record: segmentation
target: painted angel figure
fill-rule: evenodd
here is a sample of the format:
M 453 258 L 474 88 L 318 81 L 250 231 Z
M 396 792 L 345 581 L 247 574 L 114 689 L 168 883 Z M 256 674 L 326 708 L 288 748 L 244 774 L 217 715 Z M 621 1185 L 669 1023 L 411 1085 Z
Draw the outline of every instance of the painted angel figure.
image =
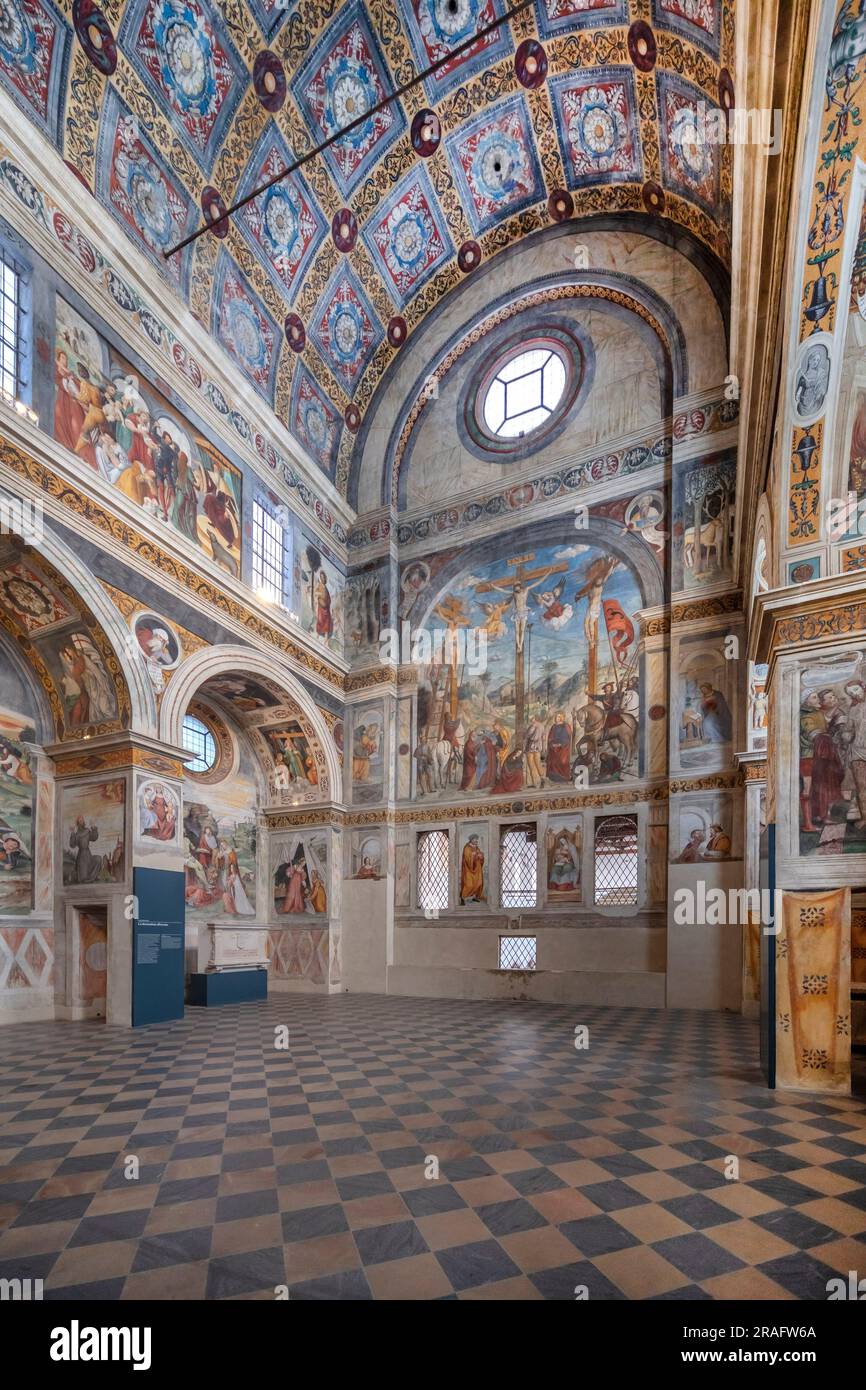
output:
M 530 601 L 541 610 L 541 620 L 549 629 L 560 630 L 568 623 L 573 613 L 573 608 L 571 604 L 561 602 L 568 578 L 567 574 L 551 589 L 542 591 L 538 596 L 530 593 Z

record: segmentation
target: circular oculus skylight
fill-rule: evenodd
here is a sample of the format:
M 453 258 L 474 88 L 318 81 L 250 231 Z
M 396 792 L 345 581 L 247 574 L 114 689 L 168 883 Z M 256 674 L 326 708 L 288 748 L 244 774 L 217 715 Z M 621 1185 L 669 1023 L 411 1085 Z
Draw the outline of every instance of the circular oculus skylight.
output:
M 546 426 L 562 400 L 567 384 L 566 366 L 560 354 L 551 344 L 543 343 L 526 350 L 520 350 L 507 356 L 499 363 L 482 394 L 480 405 L 481 424 L 492 437 L 503 440 L 523 438 Z

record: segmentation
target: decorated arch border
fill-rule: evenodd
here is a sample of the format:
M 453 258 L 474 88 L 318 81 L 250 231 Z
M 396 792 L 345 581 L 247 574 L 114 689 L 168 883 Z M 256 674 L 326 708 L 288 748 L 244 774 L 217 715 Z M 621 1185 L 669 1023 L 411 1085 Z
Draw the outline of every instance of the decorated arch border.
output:
M 847 288 L 843 259 L 854 194 L 856 161 L 866 159 L 866 127 L 862 103 L 863 82 L 866 77 L 866 14 L 854 14 L 850 0 L 839 0 L 831 36 L 823 92 L 818 143 L 814 164 L 811 209 L 799 281 L 800 295 L 797 316 L 797 348 L 794 359 L 799 363 L 810 339 L 825 345 L 834 338 L 838 316 L 845 313 Z M 823 458 L 828 436 L 826 411 L 833 397 L 826 391 L 820 414 L 812 422 L 794 423 L 789 434 L 789 467 L 787 545 L 790 549 L 820 543 L 822 536 L 820 509 Z

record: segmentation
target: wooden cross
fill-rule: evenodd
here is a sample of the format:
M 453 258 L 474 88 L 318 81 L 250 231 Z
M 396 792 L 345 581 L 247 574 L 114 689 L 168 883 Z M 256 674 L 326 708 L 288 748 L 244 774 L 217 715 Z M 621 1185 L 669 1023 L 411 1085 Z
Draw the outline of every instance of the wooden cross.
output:
M 514 576 L 500 581 L 487 581 L 475 586 L 478 594 L 495 591 L 511 593 L 514 606 L 515 636 L 515 735 L 524 728 L 525 712 L 524 642 L 525 630 L 528 617 L 528 593 L 551 575 L 567 571 L 570 567 L 567 562 L 532 570 L 526 568 L 535 558 L 534 551 L 508 560 L 507 565 L 515 570 Z

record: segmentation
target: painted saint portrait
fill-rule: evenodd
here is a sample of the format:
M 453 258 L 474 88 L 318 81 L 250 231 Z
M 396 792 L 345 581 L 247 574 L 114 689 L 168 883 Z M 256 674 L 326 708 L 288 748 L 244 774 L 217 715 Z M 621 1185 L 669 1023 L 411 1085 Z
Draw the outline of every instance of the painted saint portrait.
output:
M 582 824 L 581 817 L 573 818 L 552 818 L 548 825 L 545 836 L 545 846 L 548 902 L 578 902 L 581 897 L 581 868 Z
M 28 744 L 35 739 L 35 730 L 18 716 L 0 710 L 0 916 L 30 910 L 32 898 L 33 860 L 33 807 L 34 779 Z
M 327 846 L 324 836 L 313 834 L 293 836 L 284 846 L 277 846 L 277 865 L 273 877 L 274 909 L 277 917 L 293 915 L 328 915 L 327 881 Z
M 134 634 L 144 660 L 155 694 L 162 694 L 165 682 L 165 673 L 175 667 L 181 659 L 180 643 L 174 628 L 164 619 L 150 612 L 136 615 L 132 624 Z
M 489 860 L 487 827 L 465 826 L 460 828 L 458 839 L 459 867 L 459 901 L 461 906 L 473 904 L 486 904 L 488 900 L 488 874 L 487 865 Z
M 866 852 L 866 653 L 854 651 L 810 665 L 801 672 L 799 710 L 799 839 L 801 855 L 826 856 Z
M 275 787 L 287 789 L 317 787 L 319 779 L 315 759 L 307 737 L 297 721 L 291 721 L 284 725 L 263 731 L 274 765 Z
M 255 816 L 248 811 L 256 788 L 242 778 L 221 796 L 215 791 L 208 802 L 184 800 L 183 835 L 185 878 L 185 900 L 188 913 L 208 919 L 218 916 L 256 916 L 256 848 L 257 842 Z
M 162 781 L 148 780 L 139 783 L 137 790 L 137 839 L 169 845 L 177 845 L 180 826 L 180 808 L 178 796 L 172 788 Z
M 62 803 L 61 834 L 64 886 L 76 887 L 123 881 L 124 873 L 125 815 L 125 782 L 117 779 L 112 781 L 88 783 L 63 791 Z

